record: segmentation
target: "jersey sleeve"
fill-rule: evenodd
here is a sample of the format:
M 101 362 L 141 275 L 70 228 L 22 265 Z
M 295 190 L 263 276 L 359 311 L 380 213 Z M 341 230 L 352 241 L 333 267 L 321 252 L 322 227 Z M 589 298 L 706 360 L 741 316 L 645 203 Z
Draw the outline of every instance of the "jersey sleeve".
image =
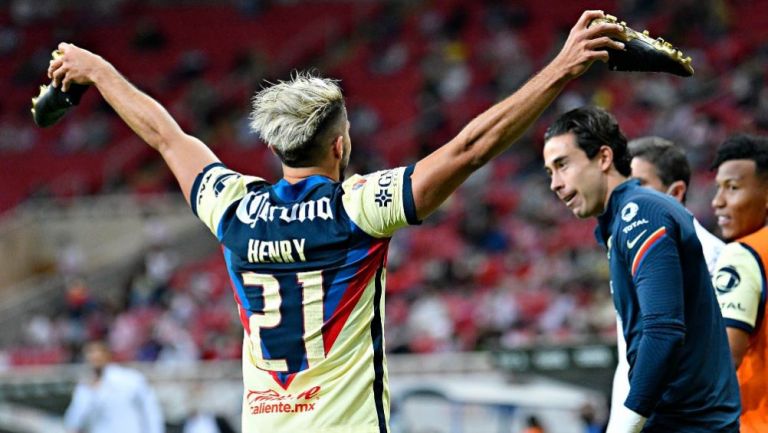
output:
M 650 416 L 652 410 L 663 394 L 665 386 L 666 374 L 685 338 L 683 271 L 680 258 L 678 240 L 680 229 L 678 223 L 663 205 L 650 201 L 629 202 L 622 211 L 619 229 L 618 244 L 614 246 L 622 255 L 629 268 L 636 294 L 642 330 L 630 381 L 630 389 L 624 406 L 646 417 Z
M 345 210 L 355 225 L 371 236 L 378 238 L 390 237 L 398 229 L 410 224 L 419 224 L 416 213 L 411 184 L 411 175 L 413 171 L 412 166 L 376 172 L 365 176 L 356 175 L 347 180 L 343 184 L 344 195 L 342 201 Z
M 222 163 L 215 163 L 207 166 L 198 175 L 193 183 L 190 200 L 193 213 L 219 238 L 219 224 L 224 213 L 229 207 L 243 198 L 248 191 L 249 184 L 265 181 L 261 178 L 243 175 L 227 168 Z
M 752 334 L 756 323 L 763 287 L 763 280 L 761 266 L 753 253 L 744 245 L 738 242 L 728 244 L 723 250 L 717 262 L 716 271 L 713 277 L 713 283 L 726 326 L 738 328 Z
M 697 236 L 701 244 L 704 256 L 707 266 L 707 268 L 711 276 L 715 275 L 717 260 L 721 252 L 725 246 L 725 243 L 717 237 L 708 231 L 694 218 L 693 221 Z

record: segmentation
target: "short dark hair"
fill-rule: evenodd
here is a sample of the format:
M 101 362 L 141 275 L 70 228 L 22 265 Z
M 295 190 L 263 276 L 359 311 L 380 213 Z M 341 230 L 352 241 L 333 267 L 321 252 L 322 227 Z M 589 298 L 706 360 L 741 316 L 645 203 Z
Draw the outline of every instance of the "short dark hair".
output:
M 684 151 L 673 142 L 657 136 L 648 136 L 639 138 L 632 140 L 628 143 L 628 148 L 632 158 L 640 158 L 652 164 L 655 168 L 656 173 L 664 186 L 668 187 L 674 182 L 679 181 L 683 181 L 687 188 L 690 182 L 691 169 Z
M 567 112 L 558 117 L 555 121 L 547 130 L 544 137 L 546 141 L 553 137 L 571 132 L 575 135 L 577 144 L 586 154 L 591 159 L 596 156 L 601 146 L 606 145 L 613 150 L 613 163 L 619 173 L 625 176 L 631 175 L 631 160 L 627 148 L 627 139 L 620 129 L 618 123 L 614 117 L 604 109 L 593 106 L 584 106 Z
M 722 163 L 732 160 L 743 159 L 755 161 L 756 167 L 756 174 L 760 177 L 764 179 L 768 178 L 768 140 L 764 137 L 747 134 L 739 134 L 728 137 L 718 148 L 716 155 L 711 167 L 712 170 L 716 170 Z
M 277 147 L 273 147 L 273 149 L 282 162 L 290 167 L 310 167 L 316 165 L 321 159 L 330 144 L 328 134 L 329 131 L 335 129 L 337 123 L 342 121 L 346 112 L 343 101 L 333 101 L 326 109 L 317 129 L 314 134 L 310 139 L 298 146 L 286 151 L 280 151 Z

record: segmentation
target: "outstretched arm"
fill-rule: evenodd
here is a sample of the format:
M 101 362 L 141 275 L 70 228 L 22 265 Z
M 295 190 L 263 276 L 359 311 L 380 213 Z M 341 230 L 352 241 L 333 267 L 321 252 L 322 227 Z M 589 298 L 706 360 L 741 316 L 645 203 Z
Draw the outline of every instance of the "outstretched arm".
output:
M 431 213 L 476 170 L 505 150 L 528 129 L 570 80 L 582 74 L 596 60 L 608 61 L 607 48 L 623 49 L 623 43 L 612 40 L 608 36 L 618 36 L 622 27 L 616 24 L 602 24 L 586 28 L 593 19 L 605 17 L 602 11 L 585 11 L 571 31 L 568 38 L 558 56 L 546 67 L 512 95 L 490 108 L 470 122 L 455 138 L 417 163 L 411 177 L 415 204 L 418 218 L 423 219 Z
M 72 44 L 60 43 L 57 49 L 63 54 L 58 59 L 51 61 L 48 72 L 54 86 L 61 86 L 65 92 L 71 83 L 94 85 L 109 104 L 135 133 L 153 148 L 159 152 L 175 176 L 187 201 L 195 178 L 204 167 L 219 160 L 206 145 L 196 138 L 185 133 L 164 107 L 155 100 L 139 90 L 128 81 L 108 62 L 101 57 Z

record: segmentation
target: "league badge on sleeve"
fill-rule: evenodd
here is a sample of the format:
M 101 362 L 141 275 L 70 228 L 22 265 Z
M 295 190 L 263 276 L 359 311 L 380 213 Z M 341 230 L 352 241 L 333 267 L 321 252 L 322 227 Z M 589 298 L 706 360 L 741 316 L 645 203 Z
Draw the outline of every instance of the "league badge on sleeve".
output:
M 740 284 L 740 275 L 734 266 L 726 266 L 720 269 L 719 269 L 713 278 L 713 284 L 719 296 L 730 292 Z

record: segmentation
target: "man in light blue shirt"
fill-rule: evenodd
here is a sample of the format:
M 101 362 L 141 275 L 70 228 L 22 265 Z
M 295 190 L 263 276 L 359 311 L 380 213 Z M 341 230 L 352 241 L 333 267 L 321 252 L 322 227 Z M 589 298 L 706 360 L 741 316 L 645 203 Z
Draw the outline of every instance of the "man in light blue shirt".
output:
M 73 433 L 164 433 L 163 414 L 153 391 L 140 372 L 111 363 L 111 353 L 105 342 L 97 341 L 86 344 L 84 352 L 86 359 L 91 368 L 91 377 L 77 384 L 64 419 L 67 430 Z

